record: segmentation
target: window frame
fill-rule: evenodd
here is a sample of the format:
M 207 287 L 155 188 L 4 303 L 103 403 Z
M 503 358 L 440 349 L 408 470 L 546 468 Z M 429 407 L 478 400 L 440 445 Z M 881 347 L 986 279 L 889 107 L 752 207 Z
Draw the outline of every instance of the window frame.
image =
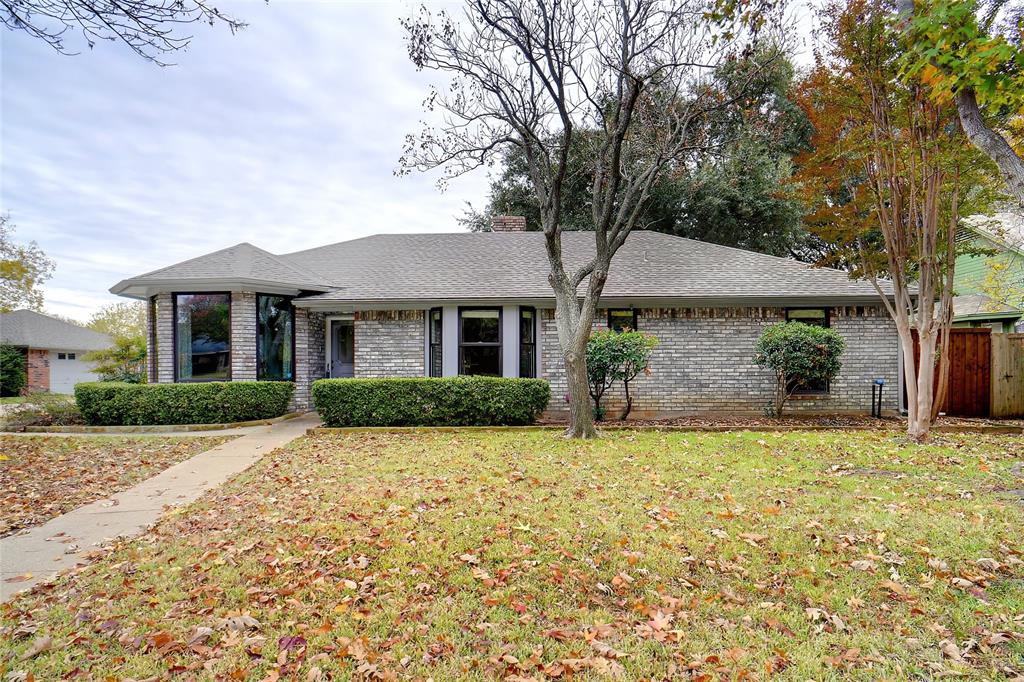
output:
M 457 331 L 458 355 L 458 376 L 476 376 L 463 374 L 464 358 L 464 348 L 498 347 L 498 372 L 495 376 L 504 377 L 503 350 L 504 337 L 503 332 L 503 308 L 499 306 L 458 306 L 458 327 Z M 498 343 L 490 342 L 463 343 L 463 312 L 475 310 L 498 311 Z
M 530 306 L 519 306 L 519 321 L 520 323 L 518 328 L 519 336 L 518 342 L 519 346 L 519 365 L 517 369 L 520 378 L 536 378 L 537 372 L 537 357 L 536 352 L 538 328 L 538 317 L 537 308 Z M 522 323 L 524 310 L 532 312 L 532 332 L 530 342 L 524 342 L 522 335 Z M 524 346 L 529 346 L 532 350 L 532 356 L 533 360 L 529 366 L 529 374 L 524 375 L 522 371 L 523 367 L 523 350 Z
M 790 314 L 793 311 L 804 310 L 819 310 L 824 312 L 824 328 L 830 328 L 831 324 L 831 308 L 826 306 L 799 306 L 797 307 L 789 307 L 785 308 L 785 322 L 791 322 L 793 321 L 807 323 L 802 318 L 791 318 Z
M 220 381 L 232 381 L 232 352 L 233 342 L 231 324 L 234 303 L 232 292 L 228 291 L 177 291 L 171 293 L 172 313 L 172 345 L 173 375 L 174 383 L 206 383 Z M 178 297 L 182 295 L 223 295 L 228 297 L 228 319 L 229 323 L 228 332 L 228 370 L 227 377 L 223 379 L 183 379 L 179 378 L 178 359 L 178 321 L 177 317 L 178 305 Z
M 638 320 L 637 309 L 631 307 L 629 308 L 607 308 L 607 326 L 609 330 L 614 330 L 614 327 L 612 323 L 613 313 L 629 312 L 631 315 L 632 322 L 631 331 L 638 331 Z
M 433 307 L 428 309 L 427 320 L 427 376 L 434 378 L 444 377 L 444 311 L 443 307 Z M 439 313 L 438 323 L 440 327 L 437 344 L 435 344 L 433 338 L 433 333 L 434 313 Z M 438 365 L 436 368 L 434 361 L 435 356 L 434 353 L 435 345 L 439 351 L 439 357 Z
M 297 374 L 296 342 L 296 328 L 295 309 L 293 303 L 295 296 L 255 292 L 255 327 L 256 365 L 257 381 L 280 381 L 295 382 Z M 262 377 L 260 357 L 261 350 L 260 339 L 260 297 L 268 297 L 281 298 L 286 300 L 291 319 L 291 379 L 266 379 Z
M 785 308 L 785 322 L 800 322 L 806 324 L 805 318 L 791 318 L 790 311 L 805 310 L 819 310 L 824 312 L 824 328 L 830 328 L 831 324 L 831 308 L 827 306 L 799 306 Z M 831 391 L 830 381 L 826 381 L 823 387 L 807 387 L 794 389 L 792 396 L 801 396 L 810 398 L 817 397 L 825 397 L 830 395 Z

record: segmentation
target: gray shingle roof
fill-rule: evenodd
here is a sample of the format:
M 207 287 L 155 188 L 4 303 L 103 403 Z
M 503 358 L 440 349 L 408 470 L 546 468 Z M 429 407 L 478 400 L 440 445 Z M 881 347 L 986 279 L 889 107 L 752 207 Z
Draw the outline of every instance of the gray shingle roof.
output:
M 149 292 L 194 284 L 210 287 L 220 283 L 286 285 L 325 293 L 301 299 L 314 304 L 495 300 L 553 300 L 542 233 L 466 233 L 382 234 L 277 256 L 245 243 L 119 282 L 111 291 L 133 295 L 148 288 Z M 878 299 L 870 283 L 851 280 L 844 271 L 812 267 L 792 260 L 648 231 L 635 231 L 615 256 L 604 292 L 604 298 L 691 303 L 802 301 L 864 302 Z M 569 272 L 592 256 L 595 236 L 590 232 L 563 233 L 563 252 Z
M 953 297 L 954 317 L 979 316 L 1004 317 L 1023 316 L 1024 312 L 983 294 L 967 294 Z
M 121 282 L 110 290 L 114 293 L 122 293 L 129 285 L 154 284 L 192 280 L 238 282 L 260 281 L 272 284 L 325 291 L 331 288 L 330 281 L 317 273 L 311 272 L 300 264 L 286 262 L 279 257 L 244 241 L 239 244 L 140 275 Z
M 314 301 L 385 301 L 511 299 L 553 299 L 548 282 L 548 268 L 543 235 L 536 232 L 518 233 L 384 234 L 358 239 L 280 256 L 283 261 L 315 270 L 341 285 L 338 289 L 305 300 Z M 637 231 L 631 234 L 614 258 L 604 292 L 606 298 L 711 300 L 742 299 L 877 299 L 877 294 L 870 283 L 851 280 L 844 271 L 812 267 L 792 260 L 648 231 Z M 563 233 L 563 253 L 569 267 L 583 263 L 594 251 L 594 235 L 588 231 Z
M 107 335 L 30 310 L 19 310 L 8 313 L 0 313 L 0 343 L 17 346 L 42 349 L 58 349 L 82 351 L 100 350 L 110 347 L 112 341 Z

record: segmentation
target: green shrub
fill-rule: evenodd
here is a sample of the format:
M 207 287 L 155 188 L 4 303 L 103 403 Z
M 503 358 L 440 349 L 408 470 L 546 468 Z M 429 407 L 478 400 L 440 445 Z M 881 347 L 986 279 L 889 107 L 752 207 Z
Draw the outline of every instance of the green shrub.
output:
M 795 391 L 818 382 L 832 381 L 842 368 L 840 358 L 845 348 L 845 341 L 837 332 L 831 329 L 797 322 L 782 322 L 767 327 L 756 343 L 754 361 L 757 365 L 771 369 L 775 375 L 774 397 L 772 405 L 775 417 L 781 417 L 784 404 Z
M 546 381 L 537 379 L 481 377 L 454 377 L 448 378 L 346 379 L 325 379 L 314 382 L 312 389 L 313 402 L 325 425 L 333 427 L 360 426 L 464 426 L 523 425 L 533 423 L 547 405 L 550 398 L 550 387 Z
M 18 396 L 27 383 L 26 364 L 25 356 L 22 350 L 12 346 L 0 346 L 0 397 Z
M 75 398 L 83 418 L 89 425 L 139 425 L 227 423 L 272 418 L 284 414 L 294 388 L 291 382 L 245 381 L 165 384 L 135 384 L 108 382 L 91 382 L 76 384 Z
M 603 331 L 594 332 L 588 341 L 586 352 L 589 391 L 594 403 L 594 415 L 596 420 L 604 420 L 605 413 L 601 400 L 605 392 L 617 381 L 622 381 L 626 400 L 625 408 L 619 418 L 625 420 L 632 408 L 633 397 L 630 391 L 630 382 L 642 372 L 649 374 L 648 364 L 651 353 L 659 341 L 653 335 L 627 330 L 621 332 L 610 329 Z

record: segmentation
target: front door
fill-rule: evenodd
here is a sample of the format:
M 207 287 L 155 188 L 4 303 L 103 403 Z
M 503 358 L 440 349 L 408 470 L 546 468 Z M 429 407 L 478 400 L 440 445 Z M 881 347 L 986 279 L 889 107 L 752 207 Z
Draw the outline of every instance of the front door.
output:
M 352 320 L 331 320 L 331 378 L 349 378 L 354 377 L 354 325 Z

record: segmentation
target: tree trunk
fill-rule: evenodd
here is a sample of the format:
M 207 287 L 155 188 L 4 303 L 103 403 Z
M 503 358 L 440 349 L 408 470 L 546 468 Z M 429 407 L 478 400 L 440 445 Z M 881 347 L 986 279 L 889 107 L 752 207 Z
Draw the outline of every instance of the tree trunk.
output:
M 932 408 L 934 396 L 934 379 L 936 338 L 935 329 L 928 328 L 919 332 L 918 336 L 919 358 L 916 369 L 916 379 L 913 383 L 913 391 L 908 385 L 908 435 L 917 442 L 926 442 L 929 436 L 932 419 Z M 911 359 L 913 351 L 913 345 L 911 345 Z
M 591 333 L 592 319 L 587 319 L 587 306 L 581 306 L 572 287 L 551 277 L 556 300 L 555 319 L 557 332 L 565 369 L 569 404 L 569 424 L 563 435 L 570 438 L 596 438 L 598 434 L 594 424 L 586 362 L 586 347 Z
M 988 127 L 981 113 L 973 89 L 965 89 L 956 94 L 956 105 L 963 128 L 972 144 L 990 158 L 997 166 L 1009 190 L 1020 204 L 1024 205 L 1024 159 L 1018 156 L 1002 135 Z
M 625 420 L 631 412 L 632 404 L 632 397 L 629 390 L 629 384 L 628 380 L 623 382 L 624 387 L 626 404 L 624 410 L 620 416 L 620 420 Z
M 564 435 L 571 438 L 597 438 L 597 432 L 594 424 L 590 401 L 585 353 L 578 353 L 573 349 L 563 355 L 565 367 L 569 400 L 569 424 Z

